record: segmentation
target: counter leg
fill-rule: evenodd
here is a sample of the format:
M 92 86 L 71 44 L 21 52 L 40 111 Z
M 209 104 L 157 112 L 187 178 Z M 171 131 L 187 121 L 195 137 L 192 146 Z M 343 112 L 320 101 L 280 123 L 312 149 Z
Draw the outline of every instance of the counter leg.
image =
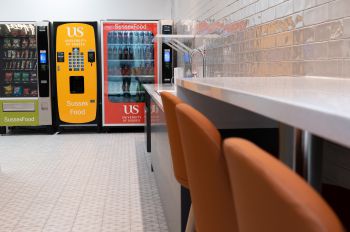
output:
M 295 128 L 289 126 L 284 124 L 280 124 L 279 128 L 280 140 L 280 144 L 279 148 L 280 156 L 280 160 L 301 176 L 312 186 L 318 191 L 321 191 L 322 179 L 322 146 L 323 140 L 320 138 L 306 131 Z
M 146 148 L 147 152 L 151 152 L 151 98 L 147 91 L 145 94 L 145 102 L 146 120 L 146 124 L 145 128 L 146 136 Z
M 323 140 L 320 138 L 304 130 L 303 135 L 303 161 L 304 165 L 303 169 L 304 171 L 303 175 L 310 185 L 314 187 L 317 191 L 321 192 L 322 180 L 322 169 L 323 151 L 322 146 L 323 148 Z

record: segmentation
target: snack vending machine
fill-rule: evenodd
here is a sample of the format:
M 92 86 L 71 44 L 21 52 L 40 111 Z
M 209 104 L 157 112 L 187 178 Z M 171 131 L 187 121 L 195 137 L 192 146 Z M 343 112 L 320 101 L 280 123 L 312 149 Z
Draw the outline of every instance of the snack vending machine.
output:
M 57 116 L 57 123 L 59 127 L 70 126 L 99 126 L 99 120 L 98 116 L 99 106 L 99 85 L 97 43 L 97 22 L 54 22 L 53 26 L 55 35 L 54 39 L 55 67 L 55 83 L 54 87 L 55 91 Z
M 145 119 L 144 111 L 145 103 L 145 94 L 142 84 L 147 83 L 158 83 L 158 44 L 154 37 L 158 34 L 159 26 L 158 21 L 101 21 L 101 33 L 103 71 L 102 96 L 102 108 L 103 126 L 143 126 Z
M 52 126 L 52 120 L 51 97 L 50 84 L 51 79 L 50 72 L 50 47 L 49 43 L 50 27 L 50 22 L 0 22 L 0 127 L 15 126 Z

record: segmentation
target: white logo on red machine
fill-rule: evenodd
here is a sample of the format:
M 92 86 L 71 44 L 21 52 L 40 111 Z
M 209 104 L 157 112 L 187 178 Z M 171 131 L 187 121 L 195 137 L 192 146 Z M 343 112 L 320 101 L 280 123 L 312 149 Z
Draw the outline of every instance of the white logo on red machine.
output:
M 134 23 L 136 24 L 115 24 L 114 27 L 115 30 L 145 30 L 147 29 L 147 25 L 145 24 L 138 24 Z
M 124 113 L 127 115 L 133 114 L 134 115 L 139 114 L 139 106 L 137 105 L 125 105 L 123 106 L 124 108 Z
M 67 27 L 67 33 L 68 37 L 76 37 L 80 38 L 84 36 L 83 27 Z

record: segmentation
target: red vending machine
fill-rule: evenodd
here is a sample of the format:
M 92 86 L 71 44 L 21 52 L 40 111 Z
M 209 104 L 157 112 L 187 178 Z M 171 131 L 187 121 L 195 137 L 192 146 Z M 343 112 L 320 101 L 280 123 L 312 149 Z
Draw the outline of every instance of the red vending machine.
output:
M 102 58 L 103 66 L 102 102 L 103 110 L 103 126 L 107 127 L 118 126 L 143 126 L 145 121 L 144 109 L 145 105 L 145 93 L 142 84 L 149 83 L 158 83 L 158 44 L 154 38 L 158 33 L 159 28 L 158 21 L 101 21 L 102 50 L 103 52 Z

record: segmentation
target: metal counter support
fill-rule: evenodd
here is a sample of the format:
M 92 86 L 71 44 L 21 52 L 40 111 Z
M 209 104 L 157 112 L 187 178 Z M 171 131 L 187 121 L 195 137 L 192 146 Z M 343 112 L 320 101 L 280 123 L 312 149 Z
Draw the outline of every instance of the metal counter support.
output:
M 147 152 L 151 152 L 151 102 L 151 98 L 150 94 L 146 91 L 145 92 L 145 109 L 146 121 L 145 130 L 146 144 L 146 148 Z
M 322 178 L 322 158 L 323 160 L 322 149 L 323 141 L 321 138 L 317 137 L 306 131 L 303 131 L 302 136 L 303 140 L 302 144 L 303 154 L 303 162 L 304 166 L 303 168 L 304 172 L 303 175 L 310 185 L 314 187 L 317 191 L 321 192 Z
M 293 170 L 303 177 L 314 189 L 320 192 L 321 191 L 322 175 L 322 139 L 319 138 L 306 131 L 294 128 L 293 137 L 293 144 L 294 142 L 293 151 Z
M 295 128 L 289 126 L 284 124 L 280 124 L 279 129 L 280 135 L 280 156 L 279 154 L 280 160 L 292 169 L 301 176 L 312 186 L 318 191 L 321 191 L 322 175 L 322 150 L 323 140 L 320 138 L 306 131 Z

